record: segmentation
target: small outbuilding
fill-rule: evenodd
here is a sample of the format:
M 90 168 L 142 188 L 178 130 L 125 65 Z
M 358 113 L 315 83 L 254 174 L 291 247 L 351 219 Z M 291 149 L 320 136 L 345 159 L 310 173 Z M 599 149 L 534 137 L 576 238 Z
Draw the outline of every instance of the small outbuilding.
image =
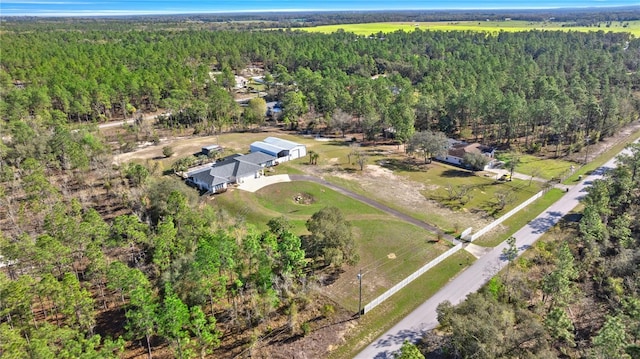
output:
M 218 145 L 210 145 L 208 146 L 202 147 L 201 152 L 202 154 L 207 156 L 210 157 L 215 154 L 221 151 L 222 151 L 222 147 Z

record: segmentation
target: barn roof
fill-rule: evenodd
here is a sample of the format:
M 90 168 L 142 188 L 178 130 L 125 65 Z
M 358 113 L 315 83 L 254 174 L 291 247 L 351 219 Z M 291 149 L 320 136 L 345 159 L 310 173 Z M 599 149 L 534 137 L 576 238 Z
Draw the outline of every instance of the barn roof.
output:
M 266 137 L 263 142 L 279 147 L 283 149 L 290 150 L 294 148 L 303 145 L 294 142 L 274 137 Z

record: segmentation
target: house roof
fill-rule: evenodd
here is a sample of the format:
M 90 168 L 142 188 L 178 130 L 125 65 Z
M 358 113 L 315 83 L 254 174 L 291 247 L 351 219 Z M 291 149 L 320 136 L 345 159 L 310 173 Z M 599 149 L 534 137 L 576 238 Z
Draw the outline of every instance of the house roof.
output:
M 452 139 L 448 139 L 449 146 L 448 153 L 449 155 L 461 158 L 468 153 L 475 153 L 488 154 L 492 153 L 494 149 L 491 147 L 483 145 L 479 143 L 472 143 L 470 144 L 466 142 Z
M 266 161 L 276 158 L 265 154 L 263 155 L 234 155 L 216 163 L 209 167 L 198 169 L 188 173 L 187 176 L 204 183 L 210 184 L 211 188 L 220 184 L 233 182 L 236 178 L 254 174 L 263 168 L 252 160 L 257 160 L 266 159 Z
M 268 137 L 263 140 L 263 142 L 279 147 L 283 149 L 290 150 L 294 148 L 303 145 L 294 142 L 274 137 Z
M 202 149 L 206 149 L 211 151 L 212 150 L 219 150 L 222 148 L 219 145 L 215 144 L 214 145 L 210 145 L 202 147 Z
M 210 171 L 210 175 L 214 177 L 222 177 L 228 179 L 232 181 L 236 178 L 245 176 L 254 173 L 259 170 L 263 168 L 256 164 L 245 162 L 238 159 L 245 156 L 238 156 L 238 157 L 220 162 L 214 164 Z
M 234 158 L 238 161 L 246 162 L 251 164 L 260 165 L 276 159 L 276 157 L 263 152 L 253 152 L 249 154 L 236 157 Z
M 464 147 L 465 152 L 469 153 L 474 152 L 485 154 L 493 152 L 494 149 L 491 147 L 483 145 L 479 143 L 473 143 Z
M 206 166 L 208 167 L 201 168 L 187 173 L 188 177 L 198 181 L 201 182 L 212 184 L 214 178 L 213 177 L 210 173 L 212 169 L 212 167 Z

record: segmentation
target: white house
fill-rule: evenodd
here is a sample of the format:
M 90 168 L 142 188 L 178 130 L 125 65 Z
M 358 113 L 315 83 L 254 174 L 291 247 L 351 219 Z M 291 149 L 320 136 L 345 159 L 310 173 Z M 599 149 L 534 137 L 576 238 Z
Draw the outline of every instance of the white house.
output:
M 469 143 L 452 139 L 448 139 L 448 147 L 447 154 L 443 156 L 436 156 L 435 159 L 458 166 L 464 166 L 463 163 L 464 156 L 468 153 L 480 153 L 492 159 L 494 158 L 495 152 L 495 148 L 475 143 L 469 144 Z M 485 169 L 491 165 L 491 160 L 485 167 Z
M 276 157 L 276 162 L 283 162 L 307 156 L 306 146 L 298 143 L 274 137 L 268 137 L 261 141 L 256 141 L 250 145 L 250 149 L 251 153 L 260 152 Z

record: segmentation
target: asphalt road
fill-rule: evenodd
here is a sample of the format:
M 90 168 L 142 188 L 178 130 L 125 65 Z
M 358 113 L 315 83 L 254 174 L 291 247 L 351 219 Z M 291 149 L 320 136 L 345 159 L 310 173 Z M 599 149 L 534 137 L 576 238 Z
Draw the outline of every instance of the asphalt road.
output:
M 397 351 L 405 340 L 416 342 L 421 338 L 425 332 L 434 328 L 438 325 L 436 311 L 437 305 L 446 300 L 455 305 L 464 300 L 467 295 L 478 290 L 501 269 L 508 263 L 502 254 L 503 249 L 507 247 L 506 240 L 480 258 L 471 266 L 460 274 L 434 295 L 383 335 L 370 344 L 354 358 L 374 359 L 393 358 L 393 353 Z M 612 159 L 571 188 L 564 196 L 545 211 L 514 234 L 520 255 L 570 211 L 577 206 L 579 202 L 586 194 L 586 188 L 595 180 L 601 178 L 605 170 L 615 167 L 615 159 Z M 428 272 L 424 275 L 429 276 Z

